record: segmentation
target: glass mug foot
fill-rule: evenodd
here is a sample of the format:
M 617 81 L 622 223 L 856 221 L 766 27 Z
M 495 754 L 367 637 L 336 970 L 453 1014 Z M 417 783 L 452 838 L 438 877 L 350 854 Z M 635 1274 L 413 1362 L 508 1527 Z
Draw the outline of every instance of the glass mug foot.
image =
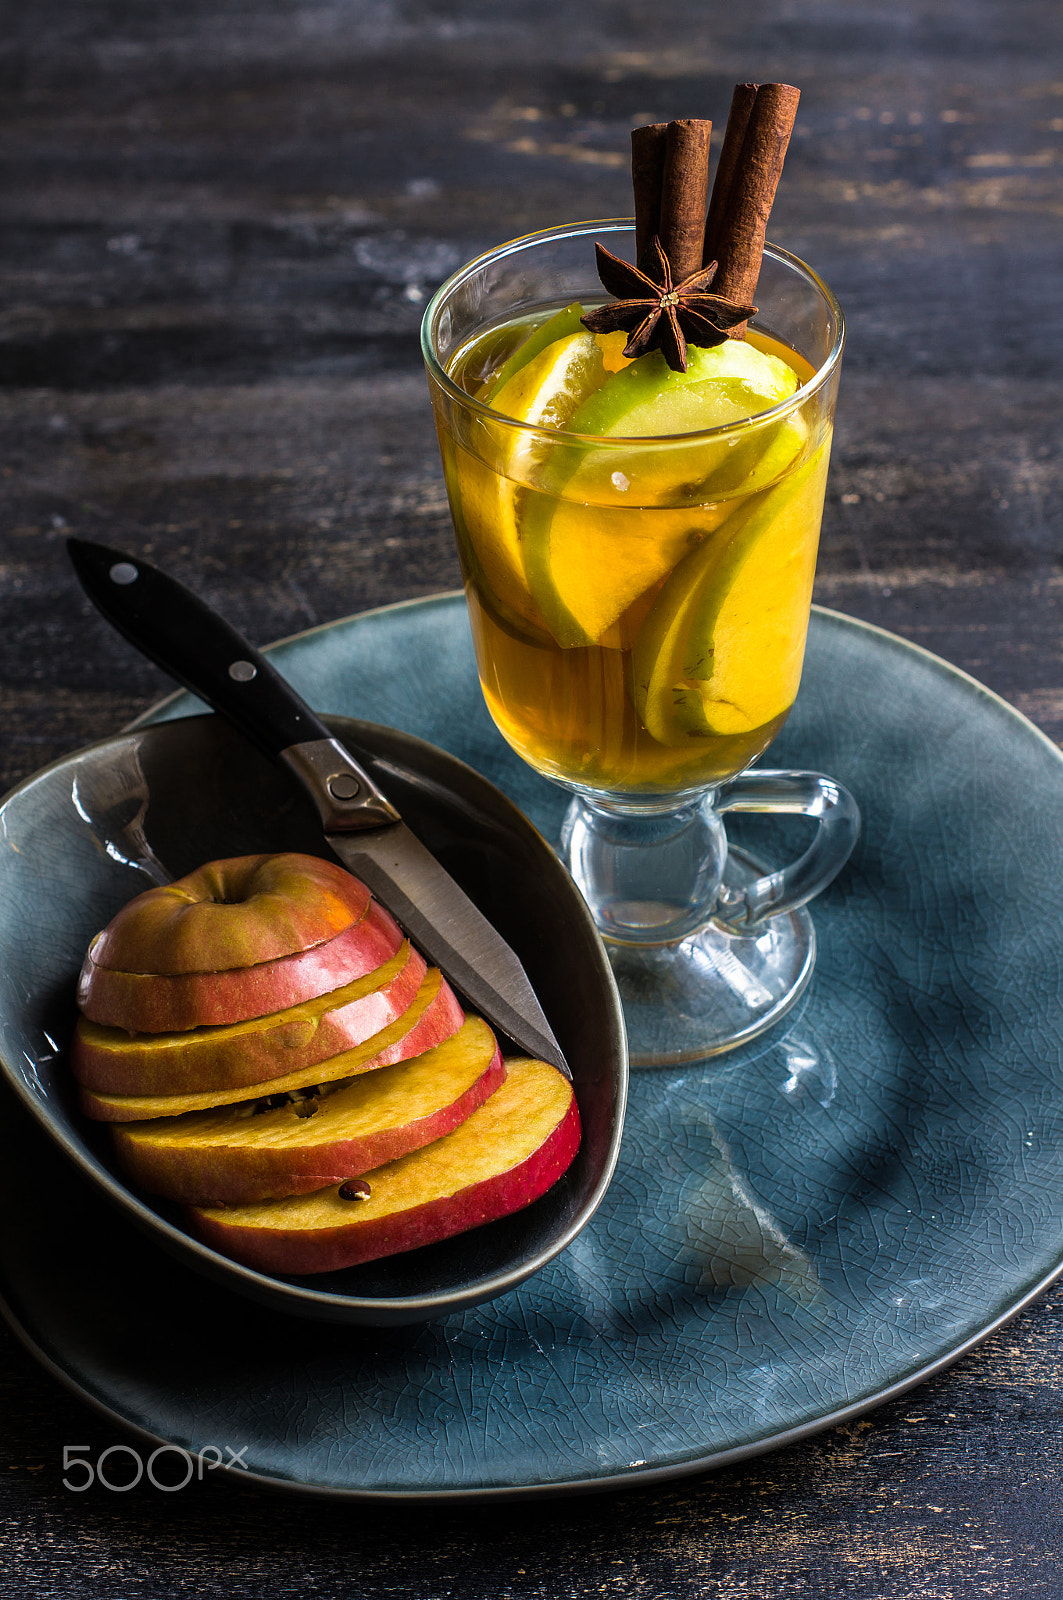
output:
M 815 933 L 805 904 L 830 883 L 849 857 L 860 829 L 857 803 L 841 785 L 820 773 L 750 770 L 697 801 L 665 811 L 577 798 L 569 808 L 561 838 L 570 869 L 589 903 L 607 946 L 624 1007 L 633 1067 L 682 1065 L 722 1053 L 762 1033 L 791 1007 L 807 986 L 815 960 Z M 765 874 L 745 852 L 728 848 L 721 816 L 730 811 L 780 812 L 814 817 L 819 824 L 811 846 L 791 865 Z
M 623 1005 L 632 1067 L 646 1068 L 682 1065 L 724 1053 L 764 1032 L 789 1010 L 804 991 L 813 972 L 816 950 L 814 926 L 807 910 L 802 908 L 773 917 L 750 934 L 735 934 L 713 922 L 675 944 L 659 946 L 628 945 L 605 939 Z M 745 853 L 732 849 L 727 860 L 726 881 L 736 887 L 760 876 L 760 868 Z

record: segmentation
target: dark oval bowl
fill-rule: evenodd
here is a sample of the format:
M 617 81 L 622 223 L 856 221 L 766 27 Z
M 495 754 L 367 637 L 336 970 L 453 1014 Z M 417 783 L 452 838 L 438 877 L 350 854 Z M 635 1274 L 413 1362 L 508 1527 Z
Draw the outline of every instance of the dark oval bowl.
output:
M 281 770 L 264 759 L 220 718 L 199 715 L 113 737 L 55 763 L 13 790 L 0 805 L 0 941 L 0 1064 L 18 1096 L 81 1171 L 160 1245 L 214 1280 L 282 1311 L 330 1320 L 387 1326 L 443 1316 L 511 1290 L 564 1249 L 587 1223 L 603 1197 L 617 1160 L 627 1089 L 627 1055 L 622 1016 L 609 964 L 585 903 L 551 848 L 506 796 L 461 761 L 409 734 L 348 718 L 328 719 L 394 800 L 403 816 L 519 953 L 572 1069 L 584 1136 L 576 1162 L 554 1188 L 525 1210 L 447 1241 L 345 1271 L 306 1277 L 275 1277 L 235 1264 L 187 1234 L 178 1208 L 131 1191 L 111 1155 L 107 1128 L 81 1117 L 66 1055 L 75 1020 L 74 985 L 87 943 L 127 900 L 151 884 L 137 863 L 149 849 L 175 878 L 210 859 L 263 851 L 299 850 L 328 857 L 317 816 Z

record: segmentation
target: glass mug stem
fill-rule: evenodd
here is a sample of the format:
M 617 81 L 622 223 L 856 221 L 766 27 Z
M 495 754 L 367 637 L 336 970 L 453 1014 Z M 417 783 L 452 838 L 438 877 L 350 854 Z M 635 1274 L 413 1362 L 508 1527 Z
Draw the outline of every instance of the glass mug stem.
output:
M 569 807 L 561 839 L 572 874 L 591 907 L 603 937 L 620 944 L 665 945 L 687 938 L 711 921 L 732 935 L 755 936 L 768 920 L 796 910 L 820 893 L 835 877 L 851 853 L 859 831 L 859 811 L 850 793 L 833 778 L 808 771 L 749 771 L 692 802 L 663 811 L 578 797 Z M 817 832 L 807 850 L 788 866 L 736 886 L 724 882 L 727 847 L 722 815 L 739 811 L 801 815 L 818 820 Z

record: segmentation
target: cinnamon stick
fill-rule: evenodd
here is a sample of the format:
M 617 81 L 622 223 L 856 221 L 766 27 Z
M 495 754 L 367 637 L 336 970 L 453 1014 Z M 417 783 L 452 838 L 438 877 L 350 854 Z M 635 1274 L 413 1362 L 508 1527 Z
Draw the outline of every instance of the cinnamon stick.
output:
M 659 239 L 670 263 L 673 283 L 678 284 L 701 269 L 708 187 L 708 155 L 712 123 L 703 119 L 682 119 L 669 122 L 667 127 L 660 211 Z
M 631 134 L 632 158 L 632 179 L 634 199 L 636 263 L 640 263 L 653 238 L 660 233 L 660 215 L 666 148 L 667 124 L 659 123 L 636 127 Z
M 708 185 L 708 154 L 712 123 L 704 119 L 680 119 L 664 124 L 649 124 L 632 131 L 632 179 L 635 203 L 636 262 L 643 263 L 656 235 L 669 260 L 673 283 L 678 283 L 700 269 Z
M 742 145 L 759 85 L 752 83 L 740 83 L 735 85 L 706 220 L 702 263 L 707 266 L 714 260 L 719 260 L 715 241 L 719 238 L 722 219 L 739 166 Z
M 719 264 L 712 286 L 713 292 L 734 303 L 751 303 L 758 279 L 768 220 L 797 111 L 799 92 L 793 85 L 767 84 L 756 86 L 736 160 L 726 177 L 719 207 L 710 202 L 710 211 L 719 216 L 706 240 L 710 261 L 715 258 Z M 731 330 L 729 337 L 744 337 L 744 323 Z M 739 97 L 738 118 L 742 117 L 747 96 Z

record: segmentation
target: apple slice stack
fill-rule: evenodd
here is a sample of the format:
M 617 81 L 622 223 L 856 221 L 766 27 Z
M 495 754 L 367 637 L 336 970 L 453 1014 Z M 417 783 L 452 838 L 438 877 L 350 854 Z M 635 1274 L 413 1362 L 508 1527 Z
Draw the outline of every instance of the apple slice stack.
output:
M 556 1069 L 541 1062 L 503 1061 L 492 1031 L 480 1017 L 467 1017 L 439 969 L 430 969 L 364 885 L 337 865 L 315 857 L 288 854 L 217 861 L 130 902 L 90 945 L 78 985 L 79 1021 L 70 1053 L 84 1112 L 111 1124 L 116 1153 L 125 1170 L 143 1188 L 186 1205 L 194 1232 L 228 1256 L 262 1270 L 298 1274 L 336 1269 L 430 1243 L 529 1205 L 563 1173 L 579 1149 L 580 1121 L 571 1087 Z

